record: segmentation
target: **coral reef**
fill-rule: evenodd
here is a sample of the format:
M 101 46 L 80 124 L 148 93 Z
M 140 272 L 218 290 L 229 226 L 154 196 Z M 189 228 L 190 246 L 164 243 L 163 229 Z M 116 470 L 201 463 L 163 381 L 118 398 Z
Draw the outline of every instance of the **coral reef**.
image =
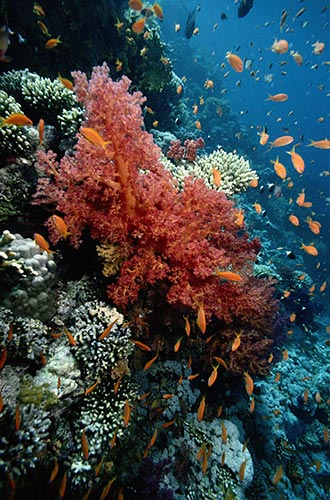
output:
M 199 139 L 194 140 L 190 139 L 186 139 L 182 145 L 180 140 L 172 141 L 169 149 L 167 152 L 167 158 L 173 158 L 177 162 L 182 160 L 186 160 L 190 162 L 196 160 L 197 150 L 205 147 L 205 143 L 202 137 L 197 138 Z
M 179 185 L 182 189 L 185 177 L 190 176 L 203 179 L 206 185 L 210 188 L 224 192 L 229 196 L 240 193 L 246 190 L 252 180 L 258 178 L 256 171 L 251 169 L 249 161 L 233 152 L 228 153 L 220 148 L 209 155 L 192 158 L 188 158 L 182 146 L 175 142 L 175 149 L 170 154 L 169 158 L 173 157 L 179 160 L 183 159 L 194 160 L 193 162 L 179 162 L 178 166 L 168 163 L 165 165 L 179 182 Z M 219 174 L 219 184 L 215 183 L 213 173 L 215 169 Z
M 56 271 L 56 265 L 53 256 L 42 250 L 38 246 L 35 241 L 29 238 L 24 238 L 18 234 L 13 235 L 8 231 L 4 231 L 0 242 L 1 254 L 0 252 L 1 271 L 6 271 L 2 275 L 3 279 L 2 284 L 3 289 L 1 302 L 2 306 L 12 309 L 18 314 L 29 316 L 36 319 L 40 319 L 44 321 L 49 320 L 55 313 L 55 292 L 54 288 L 57 280 Z M 17 276 L 13 276 L 12 269 Z
M 0 155 L 3 156 L 15 155 L 16 156 L 27 157 L 31 156 L 33 149 L 30 144 L 29 133 L 26 127 L 18 127 L 14 125 L 13 126 L 0 128 Z M 0 116 L 5 118 L 14 113 L 23 113 L 22 106 L 11 96 L 6 92 L 0 89 Z
M 236 221 L 238 211 L 224 193 L 209 189 L 201 179 L 186 178 L 182 193 L 177 191 L 171 174 L 164 169 L 160 160 L 160 152 L 149 134 L 141 129 L 142 119 L 140 104 L 144 101 L 140 93 L 128 94 L 129 80 L 124 76 L 120 82 L 113 82 L 108 76 L 108 67 L 95 68 L 89 82 L 83 73 L 75 73 L 75 84 L 78 98 L 85 106 L 88 118 L 84 125 L 96 130 L 104 146 L 87 141 L 83 135 L 79 136 L 74 157 L 67 155 L 57 164 L 53 152 L 39 153 L 37 170 L 45 172 L 39 182 L 35 203 L 47 203 L 64 215 L 69 230 L 71 243 L 78 248 L 84 228 L 88 229 L 92 238 L 107 246 L 120 245 L 120 255 L 127 255 L 120 268 L 119 277 L 108 289 L 109 296 L 121 309 L 137 302 L 140 292 L 161 283 L 168 303 L 178 309 L 189 308 L 197 311 L 202 302 L 208 320 L 213 316 L 228 323 L 237 320 L 257 325 L 264 324 L 265 311 L 272 315 L 271 289 L 263 280 L 251 279 L 253 263 L 259 248 L 258 240 L 249 241 L 247 233 L 242 232 Z M 218 280 L 216 269 L 227 270 L 231 269 L 241 273 L 241 283 Z M 50 238 L 54 244 L 59 239 L 49 223 Z

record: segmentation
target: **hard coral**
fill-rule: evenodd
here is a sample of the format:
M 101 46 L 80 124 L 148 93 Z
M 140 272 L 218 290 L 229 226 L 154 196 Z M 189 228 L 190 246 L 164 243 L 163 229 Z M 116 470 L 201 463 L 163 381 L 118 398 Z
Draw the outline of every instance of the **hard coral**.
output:
M 208 321 L 212 315 L 229 323 L 237 319 L 250 323 L 252 314 L 256 323 L 262 319 L 269 295 L 267 285 L 261 280 L 254 279 L 251 286 L 252 266 L 259 248 L 258 240 L 248 241 L 248 234 L 237 225 L 236 218 L 238 211 L 224 193 L 209 189 L 201 179 L 186 178 L 183 191 L 179 192 L 171 173 L 165 170 L 160 161 L 160 149 L 153 143 L 152 136 L 142 129 L 143 123 L 141 108 L 144 99 L 140 92 L 128 93 L 130 82 L 126 76 L 116 83 L 108 77 L 108 69 L 105 65 L 94 69 L 90 82 L 82 72 L 75 73 L 75 87 L 78 99 L 83 103 L 87 111 L 85 127 L 93 128 L 102 138 L 105 143 L 103 147 L 88 141 L 80 134 L 74 156 L 66 155 L 58 164 L 52 152 L 39 154 L 39 168 L 46 176 L 40 179 L 36 197 L 38 203 L 50 202 L 63 214 L 71 234 L 70 240 L 74 246 L 79 247 L 83 230 L 88 229 L 91 236 L 102 244 L 120 245 L 125 259 L 121 265 L 118 278 L 108 288 L 109 295 L 118 307 L 124 309 L 137 302 L 140 292 L 156 288 L 163 290 L 163 299 L 178 309 L 191 308 L 195 310 L 203 303 Z M 217 269 L 232 270 L 241 275 L 241 283 L 222 281 L 214 273 Z M 50 222 L 50 239 L 55 244 L 59 237 Z

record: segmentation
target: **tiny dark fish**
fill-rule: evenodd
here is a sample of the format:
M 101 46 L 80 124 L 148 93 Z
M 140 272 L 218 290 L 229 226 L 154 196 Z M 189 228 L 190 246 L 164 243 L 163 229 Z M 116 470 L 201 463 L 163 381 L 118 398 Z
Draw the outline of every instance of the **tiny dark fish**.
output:
M 228 18 L 226 14 L 224 13 L 222 13 L 220 17 L 221 17 L 222 20 L 227 20 Z
M 286 251 L 286 254 L 288 258 L 292 260 L 296 259 L 296 258 L 295 254 L 291 251 Z
M 275 184 L 272 183 L 268 183 L 267 185 L 269 193 L 272 193 L 273 192 L 275 188 Z
M 253 6 L 253 0 L 241 0 L 241 1 L 238 7 L 238 17 L 241 18 L 246 16 L 249 12 Z
M 200 11 L 200 5 L 197 5 L 193 10 L 189 12 L 188 17 L 186 22 L 185 33 L 185 37 L 189 40 L 192 36 L 195 29 L 195 25 L 196 19 L 195 21 L 196 15 L 196 13 Z

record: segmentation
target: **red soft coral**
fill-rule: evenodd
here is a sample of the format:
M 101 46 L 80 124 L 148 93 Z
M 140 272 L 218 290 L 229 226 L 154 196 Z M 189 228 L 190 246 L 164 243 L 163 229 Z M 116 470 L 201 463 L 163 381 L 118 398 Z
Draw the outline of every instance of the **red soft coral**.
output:
M 260 280 L 251 280 L 252 268 L 259 245 L 257 241 L 249 241 L 248 236 L 235 222 L 238 211 L 224 193 L 209 189 L 201 179 L 186 178 L 182 193 L 178 191 L 172 175 L 160 163 L 160 149 L 153 142 L 152 136 L 142 129 L 143 123 L 141 108 L 144 99 L 139 92 L 128 93 L 130 82 L 125 76 L 118 82 L 112 82 L 106 64 L 94 69 L 90 82 L 81 72 L 75 73 L 75 89 L 86 110 L 85 127 L 93 128 L 109 144 L 103 148 L 91 143 L 79 134 L 74 156 L 67 155 L 57 164 L 52 153 L 40 153 L 38 163 L 45 176 L 40 180 L 36 198 L 38 203 L 51 202 L 65 218 L 71 235 L 69 240 L 78 248 L 84 229 L 88 229 L 91 237 L 103 244 L 119 244 L 127 257 L 121 266 L 119 276 L 108 288 L 109 296 L 123 310 L 130 304 L 137 302 L 140 292 L 160 287 L 168 303 L 179 309 L 196 308 L 203 302 L 208 321 L 213 316 L 228 323 L 239 320 L 250 322 L 252 314 L 257 324 L 267 308 L 266 285 Z M 216 268 L 233 270 L 243 276 L 240 283 L 223 282 L 215 275 Z M 54 231 L 50 236 L 54 244 L 58 236 Z

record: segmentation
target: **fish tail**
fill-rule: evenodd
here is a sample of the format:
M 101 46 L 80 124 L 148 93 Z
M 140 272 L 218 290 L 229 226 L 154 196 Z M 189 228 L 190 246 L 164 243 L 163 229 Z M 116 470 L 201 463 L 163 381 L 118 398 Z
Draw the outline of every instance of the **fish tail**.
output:
M 315 141 L 310 139 L 309 139 L 311 142 L 305 146 L 308 147 L 313 146 Z

